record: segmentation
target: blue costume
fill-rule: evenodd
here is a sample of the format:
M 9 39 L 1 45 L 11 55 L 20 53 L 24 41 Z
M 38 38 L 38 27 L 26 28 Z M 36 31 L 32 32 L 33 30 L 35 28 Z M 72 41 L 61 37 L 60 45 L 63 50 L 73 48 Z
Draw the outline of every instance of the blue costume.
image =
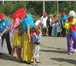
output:
M 61 17 L 60 20 L 62 30 L 61 33 L 62 36 L 65 36 L 66 32 L 65 34 L 65 27 L 64 29 L 63 25 L 65 22 L 67 18 L 67 16 L 65 15 Z
M 6 39 L 7 47 L 9 54 L 10 55 L 11 55 L 12 49 L 10 42 L 9 31 L 8 29 L 3 35 L 2 38 L 2 44 L 3 46 L 4 37 Z M 10 25 L 10 24 L 9 20 L 5 19 L 6 20 L 1 20 L 0 23 L 0 33 L 2 33 L 6 28 L 6 27 Z

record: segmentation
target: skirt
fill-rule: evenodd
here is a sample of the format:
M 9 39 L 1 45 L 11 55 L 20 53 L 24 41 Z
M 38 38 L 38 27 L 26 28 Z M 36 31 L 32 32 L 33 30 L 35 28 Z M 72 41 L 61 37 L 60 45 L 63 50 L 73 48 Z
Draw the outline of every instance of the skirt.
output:
M 28 62 L 33 62 L 33 54 L 32 49 L 33 51 L 32 47 L 32 43 L 29 43 L 28 35 L 27 34 L 23 34 L 22 37 L 22 60 Z
M 19 36 L 17 31 L 16 33 L 15 31 L 13 38 L 12 39 L 12 43 L 13 47 L 22 47 L 22 36 Z

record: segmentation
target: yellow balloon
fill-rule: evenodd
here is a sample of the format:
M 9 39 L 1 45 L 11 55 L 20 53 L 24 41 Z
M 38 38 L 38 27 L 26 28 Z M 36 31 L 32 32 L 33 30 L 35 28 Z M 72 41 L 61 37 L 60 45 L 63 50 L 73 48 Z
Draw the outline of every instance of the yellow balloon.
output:
M 65 23 L 65 29 L 69 29 L 70 27 L 69 23 Z

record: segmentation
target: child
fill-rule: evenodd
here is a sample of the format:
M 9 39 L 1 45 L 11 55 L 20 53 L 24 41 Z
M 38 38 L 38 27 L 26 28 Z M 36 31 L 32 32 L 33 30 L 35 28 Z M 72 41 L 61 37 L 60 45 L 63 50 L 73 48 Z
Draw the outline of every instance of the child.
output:
M 38 61 L 39 63 L 39 55 L 40 47 L 40 43 L 41 35 L 42 35 L 40 30 L 37 28 L 34 30 L 34 32 L 32 36 L 33 48 L 33 61 L 34 59 L 33 64 L 36 65 L 37 63 Z
M 58 20 L 56 24 L 57 26 L 57 37 L 60 37 L 60 24 Z

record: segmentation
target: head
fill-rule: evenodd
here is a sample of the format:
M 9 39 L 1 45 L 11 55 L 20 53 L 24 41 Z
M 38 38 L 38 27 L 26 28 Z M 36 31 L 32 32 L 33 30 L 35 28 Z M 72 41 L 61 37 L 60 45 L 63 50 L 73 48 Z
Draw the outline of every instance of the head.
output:
M 53 15 L 51 14 L 50 13 L 49 18 L 53 18 Z
M 38 28 L 34 28 L 34 32 L 37 34 L 40 34 L 40 29 Z
M 47 15 L 47 13 L 45 11 L 43 14 L 43 17 L 46 17 Z
M 66 15 L 65 14 L 63 11 L 61 14 L 62 17 Z
M 72 19 L 76 17 L 76 15 L 75 11 L 71 10 L 69 13 L 69 14 L 68 18 Z
M 5 14 L 1 13 L 3 14 L 0 14 L 0 20 L 4 20 L 5 18 Z

